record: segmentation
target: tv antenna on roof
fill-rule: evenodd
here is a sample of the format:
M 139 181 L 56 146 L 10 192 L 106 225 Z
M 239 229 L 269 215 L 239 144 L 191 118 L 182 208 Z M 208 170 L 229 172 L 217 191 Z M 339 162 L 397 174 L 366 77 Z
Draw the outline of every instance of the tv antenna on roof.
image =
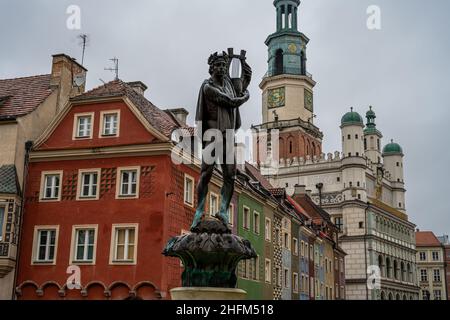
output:
M 89 39 L 89 38 L 87 34 L 80 34 L 78 37 L 81 41 L 80 45 L 82 46 L 82 54 L 81 65 L 84 66 L 84 63 L 85 49 L 88 43 Z
M 113 68 L 105 68 L 105 70 L 112 71 L 116 72 L 115 73 L 115 80 L 118 80 L 119 78 L 118 73 L 119 75 L 119 59 L 115 57 L 110 59 L 109 60 L 113 62 L 114 66 Z

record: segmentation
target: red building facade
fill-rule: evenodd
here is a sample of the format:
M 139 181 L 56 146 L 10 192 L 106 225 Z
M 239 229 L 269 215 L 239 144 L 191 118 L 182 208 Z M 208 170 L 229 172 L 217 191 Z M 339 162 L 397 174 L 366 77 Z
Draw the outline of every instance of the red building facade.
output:
M 30 154 L 18 277 L 16 291 L 18 299 L 123 299 L 136 297 L 144 299 L 169 299 L 169 290 L 180 285 L 181 266 L 178 259 L 163 257 L 161 253 L 168 239 L 188 229 L 194 213 L 195 194 L 194 187 L 200 169 L 195 165 L 176 165 L 171 160 L 171 151 L 174 145 L 170 138 L 172 131 L 186 125 L 174 116 L 153 106 L 142 94 L 143 83 L 134 83 L 134 88 L 119 80 L 97 88 L 71 100 L 34 146 Z M 77 283 L 78 276 L 80 286 L 74 289 L 66 283 Z M 75 266 L 75 272 L 68 270 L 68 266 Z

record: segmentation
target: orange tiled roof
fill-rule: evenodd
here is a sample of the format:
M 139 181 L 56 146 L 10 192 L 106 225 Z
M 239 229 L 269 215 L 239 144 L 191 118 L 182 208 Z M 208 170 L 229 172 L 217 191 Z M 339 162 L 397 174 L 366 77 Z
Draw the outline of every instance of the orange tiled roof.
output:
M 0 119 L 14 119 L 28 114 L 35 110 L 52 92 L 50 85 L 51 74 L 39 75 L 27 77 L 0 80 Z
M 416 246 L 423 246 L 421 247 L 428 246 L 441 246 L 441 244 L 432 231 L 419 231 L 415 233 L 416 237 Z

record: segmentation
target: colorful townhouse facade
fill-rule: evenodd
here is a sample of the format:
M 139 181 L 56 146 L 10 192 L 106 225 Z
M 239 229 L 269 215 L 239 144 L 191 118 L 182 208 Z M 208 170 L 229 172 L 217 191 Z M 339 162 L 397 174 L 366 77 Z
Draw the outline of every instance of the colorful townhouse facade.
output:
M 427 231 L 416 231 L 415 235 L 416 239 L 417 254 L 418 282 L 420 286 L 420 300 L 447 300 L 446 259 L 445 245 L 440 242 L 433 232 Z
M 121 299 L 132 298 L 153 299 L 170 298 L 169 289 L 180 285 L 181 266 L 179 260 L 162 256 L 161 251 L 169 238 L 187 231 L 194 212 L 195 194 L 195 183 L 198 179 L 199 163 L 175 165 L 171 160 L 171 151 L 176 143 L 170 139 L 174 129 L 185 127 L 183 123 L 168 111 L 163 111 L 153 105 L 143 96 L 145 85 L 139 82 L 129 84 L 117 80 L 88 92 L 71 100 L 34 144 L 30 156 L 25 201 L 22 243 L 16 292 L 19 299 Z M 72 271 L 75 279 L 68 282 Z
M 23 193 L 25 186 L 28 153 L 31 146 L 28 141 L 35 140 L 45 129 L 56 115 L 63 107 L 69 98 L 84 92 L 86 74 L 87 70 L 72 58 L 64 54 L 57 54 L 52 57 L 51 73 L 42 75 L 0 80 L 0 205 L 0 300 L 15 298 L 14 285 L 17 275 L 17 265 L 20 247 L 22 209 L 24 204 Z M 80 79 L 76 83 L 74 79 Z

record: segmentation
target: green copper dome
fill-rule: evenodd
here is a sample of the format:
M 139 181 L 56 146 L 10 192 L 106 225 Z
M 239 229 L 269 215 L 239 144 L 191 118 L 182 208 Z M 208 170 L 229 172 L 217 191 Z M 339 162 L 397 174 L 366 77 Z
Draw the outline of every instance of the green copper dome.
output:
M 395 154 L 403 155 L 403 151 L 400 145 L 396 143 L 393 142 L 393 140 L 391 140 L 391 143 L 387 144 L 383 149 L 383 156 L 386 155 L 397 155 Z
M 353 112 L 353 108 L 351 108 L 351 111 L 347 113 L 342 117 L 341 124 L 342 126 L 351 125 L 359 125 L 364 126 L 363 121 L 363 119 L 360 114 L 354 111 Z

